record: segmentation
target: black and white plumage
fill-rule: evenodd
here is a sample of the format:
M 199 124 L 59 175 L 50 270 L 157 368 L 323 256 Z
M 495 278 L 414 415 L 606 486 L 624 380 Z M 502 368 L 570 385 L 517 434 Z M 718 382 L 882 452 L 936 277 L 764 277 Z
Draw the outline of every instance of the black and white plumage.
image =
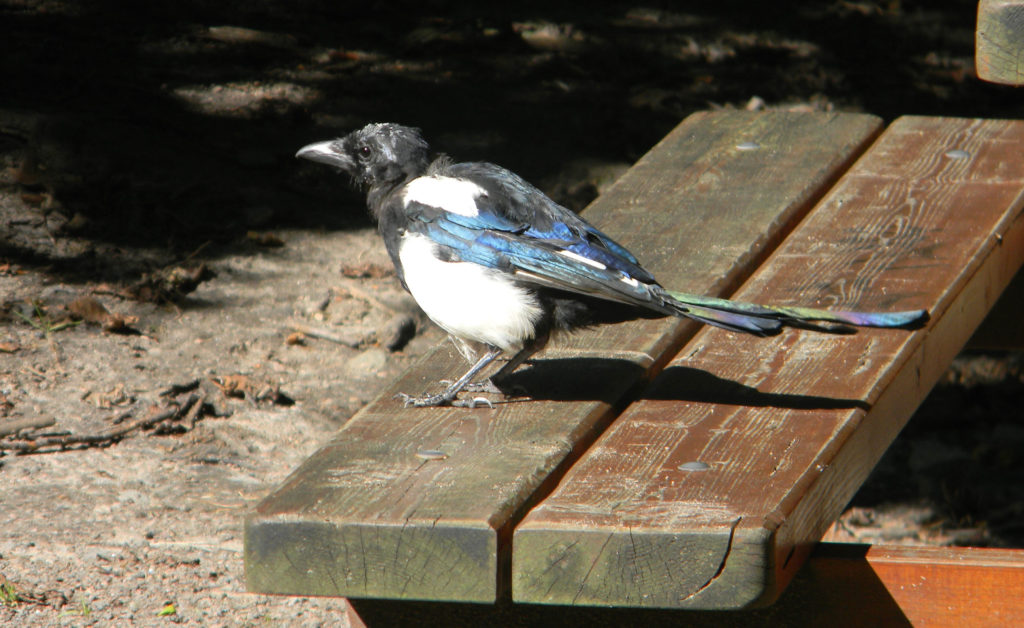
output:
M 576 214 L 558 204 L 512 172 L 490 163 L 456 163 L 446 157 L 433 158 L 418 129 L 391 123 L 372 123 L 339 139 L 304 146 L 296 156 L 327 164 L 346 172 L 367 192 L 367 200 L 401 282 L 429 317 L 459 342 L 468 358 L 470 345 L 484 345 L 486 352 L 465 375 L 438 394 L 419 397 L 405 396 L 406 406 L 473 405 L 455 398 L 483 368 L 505 352 L 513 356 L 481 389 L 497 390 L 503 379 L 531 355 L 544 347 L 552 333 L 652 316 L 682 316 L 727 329 L 762 336 L 777 334 L 785 325 L 805 327 L 814 322 L 837 325 L 823 330 L 849 332 L 849 326 L 914 327 L 928 318 L 923 310 L 889 313 L 832 312 L 807 308 L 762 306 L 670 291 L 663 288 L 630 252 Z

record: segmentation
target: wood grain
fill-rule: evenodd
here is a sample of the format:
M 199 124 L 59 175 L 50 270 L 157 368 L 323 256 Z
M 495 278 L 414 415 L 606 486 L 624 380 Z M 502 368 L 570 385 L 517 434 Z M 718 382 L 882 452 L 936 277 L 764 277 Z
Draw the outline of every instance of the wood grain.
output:
M 805 569 L 794 583 L 794 595 L 785 594 L 784 599 L 790 608 L 803 608 L 808 625 L 834 624 L 837 612 L 851 613 L 849 625 L 868 626 L 892 625 L 894 605 L 910 626 L 944 626 L 971 627 L 1024 625 L 1024 550 L 976 548 L 867 546 L 826 543 L 815 549 Z
M 935 627 L 980 628 L 1024 625 L 1024 550 L 930 547 L 902 547 L 825 543 L 818 545 L 805 565 L 777 603 L 767 608 L 738 610 L 733 612 L 513 604 L 496 605 L 424 603 L 371 600 L 357 600 L 354 604 L 368 626 L 415 626 L 419 628 L 499 626 L 587 626 L 593 628 L 650 628 L 654 626 L 684 626 L 688 628 L 750 628 L 781 627 L 796 628 Z
M 553 494 L 529 514 L 514 534 L 513 599 L 525 602 L 694 608 L 741 608 L 774 600 L 976 327 L 1024 260 L 1024 170 L 1021 166 L 1024 122 L 907 117 L 898 119 L 838 183 L 735 296 L 746 301 L 868 310 L 928 309 L 933 317 L 926 331 L 864 330 L 848 337 L 789 330 L 772 339 L 758 340 L 714 329 L 703 329 L 666 368 L 639 402 L 633 404 L 571 470 Z
M 586 448 L 634 393 L 697 329 L 676 320 L 649 320 L 574 335 L 571 348 L 551 349 L 516 379 L 533 400 L 501 404 L 495 409 L 404 409 L 392 397 L 397 392 L 418 393 L 436 386 L 437 380 L 458 375 L 466 366 L 449 345 L 440 346 L 349 422 L 247 517 L 245 547 L 248 588 L 259 592 L 476 601 L 492 601 L 509 593 L 511 531 L 526 510 L 554 484 L 562 470 Z M 879 132 L 879 121 L 872 116 L 729 112 L 691 115 L 586 211 L 586 216 L 636 253 L 666 285 L 718 295 L 741 283 Z
M 1010 85 L 1024 85 L 1024 0 L 980 0 L 979 5 L 976 32 L 976 70 L 979 78 L 992 82 Z

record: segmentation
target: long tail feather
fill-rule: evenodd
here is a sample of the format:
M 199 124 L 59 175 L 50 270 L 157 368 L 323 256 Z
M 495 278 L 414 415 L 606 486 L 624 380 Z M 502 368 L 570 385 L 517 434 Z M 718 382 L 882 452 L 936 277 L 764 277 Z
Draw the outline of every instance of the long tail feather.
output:
M 710 325 L 737 332 L 743 332 L 761 336 L 767 336 L 774 335 L 780 332 L 783 326 L 782 322 L 775 319 L 752 316 L 697 306 L 687 305 L 683 313 L 688 317 Z
M 772 307 L 717 298 L 672 291 L 665 291 L 669 304 L 678 309 L 681 314 L 715 326 L 764 336 L 778 333 L 783 326 L 804 326 L 808 323 L 821 322 L 862 327 L 903 328 L 918 328 L 928 320 L 928 313 L 924 310 L 889 312 L 861 312 L 831 311 L 802 307 Z M 841 327 L 831 331 L 842 331 Z

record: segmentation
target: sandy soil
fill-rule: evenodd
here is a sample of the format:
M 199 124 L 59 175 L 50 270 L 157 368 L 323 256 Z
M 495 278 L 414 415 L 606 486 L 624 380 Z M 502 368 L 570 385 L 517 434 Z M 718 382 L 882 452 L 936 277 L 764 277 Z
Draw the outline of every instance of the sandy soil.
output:
M 89 8 L 56 0 L 0 3 L 0 49 L 5 87 L 0 98 L 0 433 L 0 622 L 24 625 L 343 625 L 345 601 L 246 594 L 241 561 L 242 516 L 390 380 L 443 338 L 400 289 L 359 199 L 328 171 L 292 159 L 297 147 L 373 120 L 390 119 L 422 126 L 438 148 L 465 159 L 487 158 L 513 168 L 571 207 L 581 208 L 689 112 L 710 107 L 867 111 L 891 118 L 902 113 L 1017 117 L 1019 94 L 972 78 L 973 2 L 837 2 L 760 14 L 747 3 L 694 3 L 691 14 L 614 3 L 587 15 L 530 2 L 481 14 L 443 2 L 286 3 L 100 3 Z M 974 354 L 960 358 L 830 534 L 838 540 L 1021 546 L 1024 363 L 1018 354 Z

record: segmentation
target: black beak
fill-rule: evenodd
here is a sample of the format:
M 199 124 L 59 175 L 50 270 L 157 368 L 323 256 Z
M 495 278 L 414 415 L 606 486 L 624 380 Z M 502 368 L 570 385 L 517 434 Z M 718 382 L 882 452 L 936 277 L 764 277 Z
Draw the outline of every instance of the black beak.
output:
M 343 151 L 339 141 L 324 141 L 307 145 L 302 148 L 296 153 L 296 157 L 305 159 L 330 165 L 350 173 L 354 171 L 356 165 L 354 160 Z

